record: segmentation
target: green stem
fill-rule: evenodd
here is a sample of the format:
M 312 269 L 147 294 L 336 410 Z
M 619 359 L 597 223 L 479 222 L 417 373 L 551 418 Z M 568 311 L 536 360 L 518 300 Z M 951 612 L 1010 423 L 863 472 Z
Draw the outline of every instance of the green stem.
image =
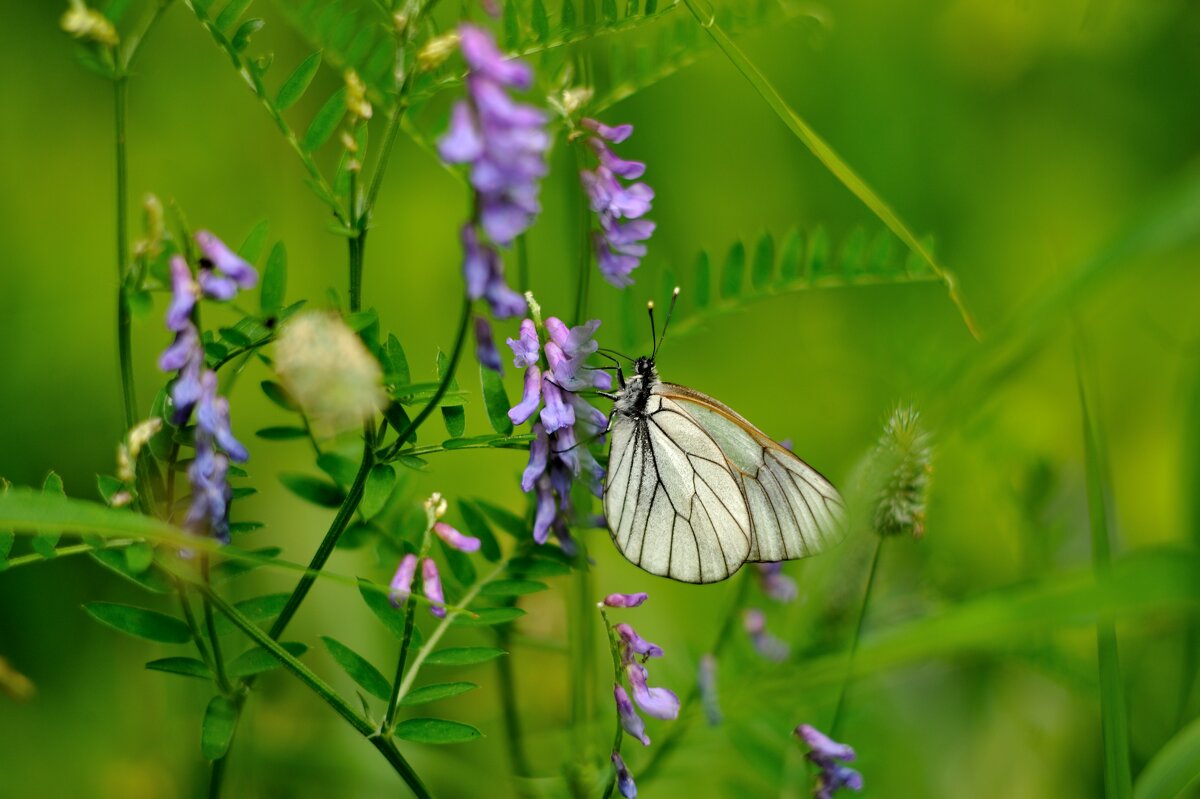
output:
M 127 137 L 127 80 L 123 75 L 114 80 L 115 153 L 116 169 L 116 217 L 117 309 L 118 347 L 126 429 L 132 428 L 136 423 L 138 416 L 132 364 L 131 315 L 127 290 L 127 268 L 129 260 L 127 233 L 127 198 L 128 190 L 126 141 Z
M 606 611 L 601 607 L 600 612 L 605 626 L 609 642 L 613 665 L 613 677 L 615 685 L 624 683 L 622 676 L 623 672 L 621 661 L 620 646 Z M 624 729 L 618 712 L 612 747 L 612 751 L 619 753 L 623 741 Z M 617 776 L 615 767 L 610 767 L 610 775 L 603 795 L 603 799 L 611 797 L 616 785 Z
M 392 445 L 379 459 L 384 462 L 389 462 L 395 459 L 404 443 L 411 435 L 431 414 L 447 391 L 454 378 L 464 347 L 470 320 L 471 300 L 464 295 L 460 320 L 455 342 L 446 371 L 433 395 L 414 419 L 410 421 L 403 431 L 398 431 L 398 437 Z
M 506 743 L 513 774 L 520 779 L 528 778 L 532 774 L 524 746 L 522 729 L 516 697 L 516 683 L 510 657 L 501 657 L 496 659 L 496 665 Z M 496 629 L 496 639 L 498 648 L 504 651 L 511 651 L 512 634 L 507 625 L 502 625 Z M 518 791 L 523 786 L 518 785 Z
M 183 582 L 176 580 L 175 582 L 181 607 L 186 623 L 190 630 L 198 652 L 203 660 L 215 674 L 216 670 L 206 643 L 198 625 L 184 586 Z
M 573 606 L 570 616 L 570 623 L 575 658 L 571 668 L 571 724 L 576 737 L 575 750 L 580 764 L 590 763 L 592 759 L 591 722 L 591 704 L 594 672 L 593 668 L 592 623 L 595 608 L 592 581 L 585 550 L 581 543 L 575 571 Z
M 218 799 L 220 796 L 226 771 L 228 754 L 213 761 L 211 767 L 208 795 L 209 799 Z
M 211 604 L 206 598 L 203 607 L 206 627 L 210 644 L 212 649 L 212 660 L 218 686 L 223 694 L 229 695 L 232 691 L 226 673 Z M 201 554 L 201 566 L 202 578 L 206 586 L 210 586 L 210 563 L 208 554 Z
M 845 673 L 839 691 L 833 715 L 827 733 L 836 740 L 838 738 L 845 711 L 848 689 L 852 679 L 857 650 L 859 645 L 869 602 L 875 583 L 882 552 L 883 536 L 877 536 L 871 564 L 851 643 Z
M 394 109 L 389 117 L 379 158 L 374 169 L 365 200 L 363 211 L 363 222 L 369 222 L 386 170 L 400 130 L 403 116 L 408 107 L 408 96 L 415 71 L 409 71 L 399 89 Z M 429 10 L 427 8 L 421 11 L 422 16 Z
M 303 601 L 332 552 L 341 536 L 353 518 L 362 498 L 366 480 L 375 461 L 370 436 L 365 436 L 363 457 L 358 471 L 337 513 L 326 534 L 310 562 L 307 572 L 301 577 L 280 614 L 270 628 L 270 637 L 275 640 L 280 637 Z
M 391 730 L 394 726 L 400 700 L 400 691 L 415 622 L 415 604 L 410 595 L 406 602 L 405 617 L 405 622 L 397 664 L 395 677 L 392 684 L 392 689 L 386 710 L 382 727 L 385 730 Z
M 698 680 L 692 686 L 682 703 L 679 716 L 675 723 L 661 740 L 639 771 L 637 779 L 640 784 L 646 784 L 680 743 L 688 728 L 689 711 L 700 698 L 700 689 Z M 714 657 L 718 657 L 729 641 L 735 628 L 739 613 L 753 578 L 751 568 L 744 568 L 744 573 L 740 578 L 735 593 L 712 645 L 709 651 Z
M 960 294 L 955 275 L 939 263 L 930 251 L 912 232 L 896 213 L 786 102 L 770 82 L 757 67 L 728 36 L 717 22 L 714 10 L 706 0 L 683 0 L 692 14 L 730 61 L 794 135 L 807 147 L 830 172 L 866 206 L 907 246 L 919 256 L 944 283 L 949 297 L 972 336 L 977 340 L 981 339 L 977 326 Z
M 351 313 L 355 313 L 361 310 L 365 246 L 367 232 L 365 229 L 360 231 L 358 235 L 349 240 L 349 300 Z

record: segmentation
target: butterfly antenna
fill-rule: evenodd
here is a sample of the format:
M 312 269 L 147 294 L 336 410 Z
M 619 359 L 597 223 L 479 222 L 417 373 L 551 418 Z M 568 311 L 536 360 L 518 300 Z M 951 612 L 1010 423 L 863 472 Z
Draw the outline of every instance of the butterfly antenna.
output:
M 651 359 L 652 361 L 657 351 L 657 336 L 655 328 L 654 309 L 654 300 L 649 300 L 647 304 L 647 308 L 651 330 L 651 339 L 654 343 L 654 347 L 652 351 Z
M 636 362 L 634 358 L 609 348 L 598 348 L 597 353 L 605 356 L 609 358 L 611 354 L 625 359 L 631 363 Z
M 658 350 L 663 342 L 673 314 L 680 291 L 680 287 L 676 286 L 673 291 L 670 304 L 668 310 L 664 323 L 662 334 L 655 342 L 652 354 L 652 360 L 656 355 Z M 651 300 L 650 307 L 652 335 L 654 335 L 653 310 L 653 303 Z

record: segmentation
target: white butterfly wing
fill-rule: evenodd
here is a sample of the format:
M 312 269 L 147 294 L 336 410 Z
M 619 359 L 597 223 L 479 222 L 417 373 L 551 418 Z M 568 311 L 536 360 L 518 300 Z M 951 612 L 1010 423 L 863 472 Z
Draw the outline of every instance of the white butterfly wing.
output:
M 771 439 L 731 409 L 710 397 L 686 387 L 663 383 L 655 386 L 654 392 L 662 395 L 662 407 L 676 409 L 690 419 L 718 445 L 738 483 L 751 517 L 751 544 L 746 560 L 771 562 L 805 557 L 818 553 L 840 540 L 845 527 L 845 505 L 837 490 L 817 471 Z
M 652 394 L 644 418 L 617 417 L 612 426 L 612 442 L 604 500 L 605 511 L 613 541 L 627 559 L 651 573 L 690 583 L 710 583 L 726 579 L 743 564 L 752 550 L 751 518 L 742 489 L 719 445 L 694 418 L 670 401 Z

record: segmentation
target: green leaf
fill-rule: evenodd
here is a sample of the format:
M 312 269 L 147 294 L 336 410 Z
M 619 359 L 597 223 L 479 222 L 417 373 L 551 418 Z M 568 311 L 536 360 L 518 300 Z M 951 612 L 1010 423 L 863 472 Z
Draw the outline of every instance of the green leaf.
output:
M 230 559 L 222 562 L 213 567 L 210 574 L 213 583 L 222 582 L 252 571 L 265 565 L 264 561 L 278 556 L 282 550 L 278 547 L 264 547 L 245 553 L 257 557 L 254 559 Z
M 397 385 L 408 385 L 411 381 L 410 371 L 405 352 L 399 339 L 393 334 L 389 334 L 385 350 L 388 360 L 389 381 Z
M 403 706 L 416 706 L 460 695 L 477 688 L 476 684 L 464 681 L 455 682 L 436 683 L 416 688 L 405 695 L 399 704 Z
M 295 412 L 299 410 L 299 405 L 291 396 L 282 385 L 273 381 L 265 380 L 260 383 L 261 388 L 265 395 L 275 404 L 285 410 Z
M 285 593 L 277 593 L 245 599 L 234 604 L 241 614 L 251 621 L 260 622 L 275 618 L 284 608 L 291 594 Z M 214 617 L 214 625 L 218 635 L 226 635 L 238 629 L 228 618 L 219 614 Z
M 354 483 L 360 464 L 348 457 L 334 453 L 323 453 L 317 460 L 318 467 L 328 475 L 336 483 L 342 486 L 348 486 Z
M 174 617 L 156 611 L 121 604 L 102 602 L 90 602 L 83 606 L 86 612 L 98 621 L 121 632 L 148 640 L 164 643 L 181 644 L 191 640 L 190 630 L 184 622 Z
M 293 440 L 307 438 L 309 433 L 302 428 L 291 426 L 274 426 L 261 429 L 255 432 L 256 437 L 267 440 Z
M 449 546 L 439 538 L 437 544 L 444 557 L 455 580 L 462 586 L 469 586 L 474 584 L 477 578 L 477 574 L 472 560 L 464 553 Z
M 341 489 L 332 483 L 322 479 L 303 474 L 289 473 L 279 475 L 280 482 L 292 493 L 304 500 L 323 507 L 336 508 L 341 505 L 345 497 Z
M 490 647 L 459 647 L 457 648 L 446 648 L 432 652 L 426 659 L 426 664 L 433 665 L 460 666 L 471 665 L 489 661 L 496 658 L 508 654 L 503 650 Z
M 204 757 L 209 760 L 216 760 L 222 758 L 228 750 L 236 727 L 237 711 L 231 701 L 222 696 L 214 696 L 208 705 L 203 720 L 201 747 Z
M 461 722 L 430 718 L 413 718 L 402 721 L 395 726 L 393 733 L 396 737 L 413 742 L 442 745 L 468 742 L 482 737 L 482 733 L 475 727 Z
M 254 647 L 244 652 L 227 664 L 226 672 L 229 677 L 236 678 L 248 677 L 274 669 L 282 665 L 269 650 L 259 647 Z M 299 642 L 281 642 L 281 647 L 293 656 L 298 658 L 307 651 L 307 646 Z
M 261 254 L 269 231 L 269 223 L 267 219 L 261 219 L 254 225 L 237 250 L 238 254 L 248 262 L 256 262 Z
M 554 560 L 550 560 L 537 557 L 522 557 L 511 560 L 506 570 L 511 574 L 523 578 L 544 578 L 567 575 L 572 570 L 567 566 Z
M 31 539 L 30 544 L 35 552 L 45 558 L 51 558 L 55 556 L 55 550 L 61 537 L 61 532 L 52 531 L 45 533 L 39 533 Z M 56 472 L 50 471 L 45 478 L 42 487 L 42 493 L 50 496 L 65 497 L 65 491 L 62 479 Z
M 454 623 L 464 626 L 493 626 L 512 622 L 526 614 L 525 610 L 515 607 L 499 607 L 493 608 L 472 609 L 477 615 L 476 619 L 462 613 L 454 618 Z
M 461 437 L 465 430 L 465 411 L 461 405 L 444 405 L 440 408 L 447 431 L 451 437 Z M 449 373 L 449 360 L 443 352 L 439 351 L 437 358 L 437 371 L 439 380 L 446 380 Z M 458 388 L 457 381 L 450 377 L 448 387 L 452 391 Z
M 531 527 L 520 517 L 508 510 L 483 500 L 477 500 L 476 504 L 484 511 L 491 520 L 501 527 L 504 531 L 523 542 L 529 539 Z
M 1133 796 L 1137 799 L 1174 799 L 1181 796 L 1200 779 L 1200 719 L 1195 719 L 1166 742 L 1143 768 L 1134 787 Z
M 385 508 L 396 483 L 396 474 L 394 468 L 388 464 L 375 464 L 368 475 L 364 488 L 360 509 L 366 519 L 371 519 Z
M 317 51 L 308 56 L 292 73 L 284 82 L 280 88 L 275 101 L 276 107 L 281 110 L 288 108 L 301 98 L 319 69 L 322 58 L 321 52 Z
M 260 308 L 265 315 L 275 315 L 282 308 L 285 297 L 287 280 L 287 255 L 285 245 L 281 241 L 274 244 L 269 254 L 264 268 L 260 293 Z
M 506 597 L 519 596 L 547 590 L 548 586 L 538 581 L 530 580 L 511 579 L 507 580 L 498 580 L 485 584 L 480 591 L 483 595 L 495 597 Z
M 10 530 L 0 530 L 0 562 L 6 560 L 11 551 L 15 538 L 14 532 Z
M 367 606 L 392 634 L 398 640 L 404 640 L 405 615 L 402 609 L 393 607 L 388 597 L 386 590 L 379 590 L 372 588 L 372 583 L 362 578 L 358 578 L 359 592 Z
M 327 141 L 339 124 L 346 111 L 345 100 L 345 88 L 341 87 L 325 103 L 317 113 L 306 132 L 302 142 L 302 148 L 310 152 L 318 148 Z
M 204 679 L 211 679 L 213 675 L 208 666 L 203 662 L 195 658 L 178 656 L 158 659 L 145 663 L 145 669 Z
M 502 435 L 508 435 L 513 432 L 514 426 L 508 415 L 508 411 L 512 406 L 507 395 L 501 376 L 496 372 L 480 364 L 480 372 L 483 396 L 486 410 L 490 424 L 495 431 Z
M 721 287 L 721 296 L 726 299 L 737 297 L 741 294 L 746 255 L 744 243 L 737 241 L 729 250 L 722 270 Z
M 763 233 L 756 243 L 751 275 L 752 284 L 754 288 L 761 291 L 771 283 L 773 278 L 775 257 L 774 248 L 774 239 L 769 233 Z
M 390 697 L 390 684 L 377 668 L 353 650 L 329 636 L 321 636 L 321 640 L 333 658 L 352 679 L 369 694 L 386 702 Z
M 460 500 L 459 507 L 469 534 L 481 540 L 480 554 L 490 562 L 498 562 L 501 556 L 499 545 L 484 515 L 479 509 L 469 502 Z
M 234 50 L 238 52 L 243 51 L 249 45 L 251 37 L 265 25 L 265 20 L 259 18 L 255 18 L 246 21 L 241 25 L 231 39 L 231 45 Z M 265 63 L 269 66 L 270 61 L 258 63 Z M 260 68 L 265 71 L 266 65 Z
M 792 229 L 786 236 L 780 249 L 780 277 L 782 281 L 787 282 L 793 281 L 800 276 L 804 255 L 804 240 L 802 235 L 798 230 Z
M 154 550 L 147 542 L 135 542 L 124 549 L 125 562 L 131 573 L 136 574 L 143 574 L 153 564 Z
M 254 0 L 230 0 L 215 20 L 215 27 L 225 34 Z
M 549 39 L 550 31 L 549 17 L 546 9 L 543 0 L 533 0 L 532 8 L 531 21 L 533 29 L 539 41 L 545 42 Z
M 122 549 L 98 549 L 89 554 L 96 562 L 145 589 L 158 593 L 166 593 L 172 591 L 172 586 L 168 578 L 160 570 L 152 569 L 139 572 L 132 570 Z

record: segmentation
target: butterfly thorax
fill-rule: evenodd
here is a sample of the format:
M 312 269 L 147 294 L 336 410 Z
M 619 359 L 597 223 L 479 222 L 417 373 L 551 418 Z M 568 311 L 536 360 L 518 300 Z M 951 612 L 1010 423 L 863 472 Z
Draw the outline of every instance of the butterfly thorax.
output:
M 641 417 L 645 415 L 648 402 L 653 389 L 660 381 L 653 359 L 646 357 L 641 357 L 635 363 L 634 373 L 622 387 L 618 389 L 615 404 L 615 411 L 622 416 L 633 417 Z

